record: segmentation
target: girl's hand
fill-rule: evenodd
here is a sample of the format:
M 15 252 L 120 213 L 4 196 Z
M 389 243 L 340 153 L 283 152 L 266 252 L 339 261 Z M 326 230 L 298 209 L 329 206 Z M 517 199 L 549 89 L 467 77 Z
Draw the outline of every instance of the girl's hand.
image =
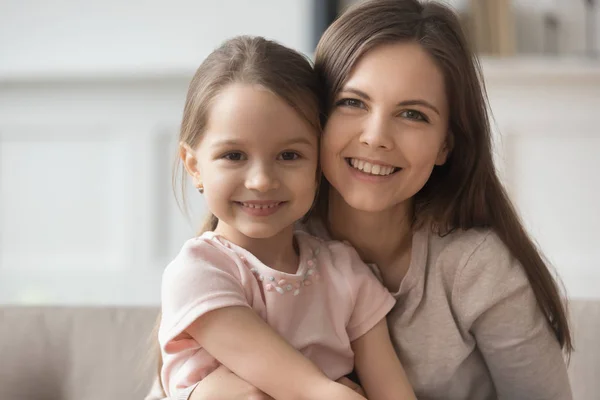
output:
M 359 394 L 365 397 L 366 397 L 366 395 L 362 387 L 348 378 L 347 377 L 343 377 L 339 379 L 338 378 L 337 382 L 346 386 L 355 391 Z
M 189 398 L 189 400 L 274 400 L 273 398 L 237 376 L 226 367 L 222 365 L 204 378 L 197 386 Z

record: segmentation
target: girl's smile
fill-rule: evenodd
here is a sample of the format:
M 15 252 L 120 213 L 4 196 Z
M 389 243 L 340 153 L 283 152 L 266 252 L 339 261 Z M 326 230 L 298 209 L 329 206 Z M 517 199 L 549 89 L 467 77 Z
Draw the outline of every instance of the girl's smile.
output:
M 258 217 L 266 217 L 274 214 L 278 212 L 287 202 L 282 201 L 260 200 L 254 200 L 250 201 L 235 201 L 234 203 L 240 207 L 242 211 L 246 213 L 251 216 Z

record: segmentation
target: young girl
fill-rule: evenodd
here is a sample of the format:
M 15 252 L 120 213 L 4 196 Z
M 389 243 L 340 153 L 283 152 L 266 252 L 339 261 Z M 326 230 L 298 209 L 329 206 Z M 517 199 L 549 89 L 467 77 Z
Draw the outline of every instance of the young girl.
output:
M 318 155 L 319 139 L 318 82 L 310 64 L 298 53 L 263 38 L 237 37 L 226 42 L 203 62 L 191 82 L 185 107 L 180 137 L 180 156 L 186 171 L 204 197 L 213 216 L 209 231 L 186 242 L 181 251 L 164 272 L 162 290 L 162 318 L 159 330 L 159 340 L 163 362 L 161 378 L 165 392 L 171 399 L 186 398 L 198 382 L 221 365 L 276 399 L 359 399 L 364 397 L 336 381 L 355 368 L 370 400 L 415 398 L 389 338 L 385 316 L 396 302 L 351 247 L 339 242 L 328 242 L 294 230 L 294 224 L 311 210 L 319 180 Z

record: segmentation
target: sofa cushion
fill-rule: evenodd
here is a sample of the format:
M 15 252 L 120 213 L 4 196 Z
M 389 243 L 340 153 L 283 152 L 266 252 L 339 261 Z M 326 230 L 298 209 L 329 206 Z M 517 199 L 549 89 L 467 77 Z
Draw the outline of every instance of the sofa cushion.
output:
M 0 400 L 70 400 L 141 399 L 147 393 L 155 360 L 149 340 L 158 312 L 156 308 L 124 307 L 120 308 L 22 307 L 0 307 Z
M 0 306 L 0 400 L 76 400 L 143 399 L 150 387 L 155 373 L 156 360 L 152 345 L 152 332 L 159 309 L 150 307 L 21 307 Z M 600 300 L 571 300 L 570 313 L 575 341 L 575 350 L 568 368 L 575 400 L 597 400 L 600 393 L 600 348 L 598 341 L 600 330 Z

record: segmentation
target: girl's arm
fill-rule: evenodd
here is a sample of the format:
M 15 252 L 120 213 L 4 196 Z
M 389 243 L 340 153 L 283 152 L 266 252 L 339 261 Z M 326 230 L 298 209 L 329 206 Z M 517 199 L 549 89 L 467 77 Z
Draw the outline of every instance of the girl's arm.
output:
M 355 354 L 355 368 L 364 389 L 369 400 L 395 400 L 416 399 L 415 395 L 391 342 L 386 319 L 384 318 L 368 332 L 352 342 L 352 347 Z
M 233 306 L 214 310 L 200 317 L 185 330 L 214 357 L 241 378 L 276 399 L 305 400 L 333 399 L 346 400 L 359 400 L 364 398 L 349 388 L 330 380 L 310 361 L 292 347 L 248 307 Z

